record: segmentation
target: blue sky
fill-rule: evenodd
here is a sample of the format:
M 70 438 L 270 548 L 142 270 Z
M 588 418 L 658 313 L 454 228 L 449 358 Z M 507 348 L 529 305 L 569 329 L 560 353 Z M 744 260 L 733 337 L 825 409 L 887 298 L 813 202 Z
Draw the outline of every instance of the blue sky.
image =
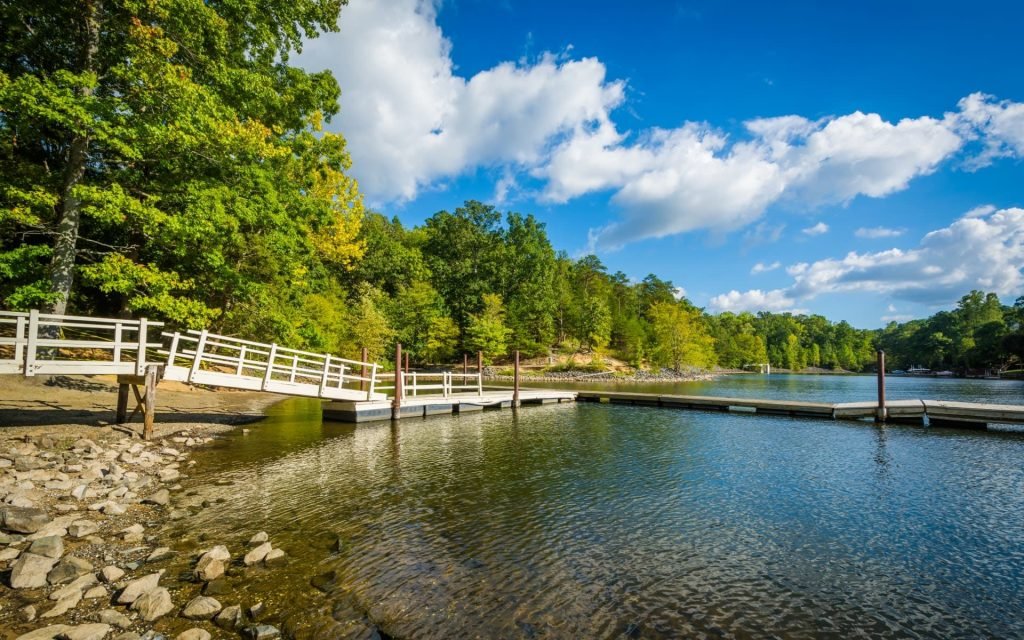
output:
M 299 62 L 310 69 L 331 68 L 342 86 L 341 113 L 330 126 L 348 137 L 356 175 L 371 207 L 412 224 L 472 197 L 544 220 L 556 247 L 575 255 L 594 250 L 610 269 L 640 279 L 651 271 L 678 284 L 695 303 L 713 310 L 802 310 L 873 327 L 946 308 L 971 287 L 997 291 L 1007 303 L 1024 293 L 1024 73 L 1019 66 L 1024 57 L 1024 5 L 1012 2 L 864 2 L 853 4 L 811 2 L 514 2 L 395 0 L 352 0 L 342 13 L 339 32 L 309 42 Z

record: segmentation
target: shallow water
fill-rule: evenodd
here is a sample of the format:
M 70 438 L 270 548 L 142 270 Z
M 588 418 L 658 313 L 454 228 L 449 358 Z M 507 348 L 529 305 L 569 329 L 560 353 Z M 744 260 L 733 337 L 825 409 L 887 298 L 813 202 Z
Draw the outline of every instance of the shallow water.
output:
M 246 435 L 237 433 L 197 456 L 205 494 L 225 501 L 201 512 L 188 526 L 215 539 L 240 540 L 263 528 L 292 558 L 288 567 L 246 577 L 248 589 L 270 591 L 269 607 L 300 612 L 298 618 L 313 621 L 334 615 L 333 636 L 362 633 L 368 620 L 390 635 L 413 638 L 754 637 L 1024 637 L 1024 435 L 1003 434 L 591 404 L 557 405 L 359 426 L 322 423 L 316 402 L 289 399 Z M 761 386 L 729 381 L 730 391 L 704 389 L 702 393 L 819 399 L 803 382 L 795 391 L 783 380 Z M 954 384 L 942 389 L 945 398 L 1019 402 L 1022 385 L 979 381 L 952 398 Z M 336 586 L 326 597 L 309 587 L 310 576 L 335 570 Z M 832 386 L 874 379 L 809 377 Z M 334 532 L 345 540 L 340 554 L 329 550 Z M 890 386 L 891 398 L 921 391 Z

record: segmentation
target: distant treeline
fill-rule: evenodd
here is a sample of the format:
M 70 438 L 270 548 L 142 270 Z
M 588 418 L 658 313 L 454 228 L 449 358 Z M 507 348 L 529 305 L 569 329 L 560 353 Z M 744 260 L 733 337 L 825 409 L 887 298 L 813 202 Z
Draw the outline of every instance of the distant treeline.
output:
M 761 313 L 709 315 L 678 295 L 676 285 L 653 274 L 636 283 L 620 272 L 610 274 L 595 255 L 574 260 L 552 248 L 543 225 L 529 215 L 505 214 L 477 201 L 433 215 L 420 227 L 407 229 L 395 219 L 365 211 L 343 135 L 323 130 L 338 107 L 340 88 L 329 72 L 308 72 L 287 62 L 308 38 L 337 28 L 342 1 L 294 0 L 263 13 L 240 1 L 193 3 L 177 0 L 70 2 L 17 0 L 0 4 L 0 307 L 100 315 L 146 316 L 182 328 L 209 328 L 217 332 L 353 356 L 366 346 L 374 360 L 387 361 L 397 341 L 420 363 L 450 362 L 480 349 L 492 360 L 517 349 L 534 356 L 563 351 L 613 355 L 635 365 L 735 368 L 767 362 L 776 367 L 860 370 L 872 366 L 876 346 L 886 347 L 894 364 L 954 368 L 1005 367 L 1021 360 L 1021 301 L 1012 309 L 977 291 L 967 295 L 955 311 L 877 331 L 861 330 L 817 316 Z

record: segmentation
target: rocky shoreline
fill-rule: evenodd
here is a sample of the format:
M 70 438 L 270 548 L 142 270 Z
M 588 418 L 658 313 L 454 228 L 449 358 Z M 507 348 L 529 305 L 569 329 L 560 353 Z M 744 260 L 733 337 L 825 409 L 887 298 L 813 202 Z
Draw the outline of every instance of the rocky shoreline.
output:
M 160 539 L 161 527 L 207 506 L 197 491 L 184 491 L 180 482 L 195 463 L 188 452 L 213 440 L 187 428 L 159 441 L 146 442 L 104 427 L 93 438 L 65 439 L 59 434 L 12 436 L 0 442 L 0 583 L 0 638 L 23 640 L 102 640 L 109 637 L 118 640 L 205 640 L 228 633 L 258 640 L 271 640 L 282 635 L 277 627 L 261 622 L 266 613 L 262 604 L 232 602 L 225 574 L 243 572 L 252 566 L 271 569 L 288 561 L 285 551 L 274 546 L 265 532 L 255 533 L 243 548 L 230 551 L 226 545 L 212 545 L 190 555 L 187 575 L 167 574 L 178 554 L 170 541 Z

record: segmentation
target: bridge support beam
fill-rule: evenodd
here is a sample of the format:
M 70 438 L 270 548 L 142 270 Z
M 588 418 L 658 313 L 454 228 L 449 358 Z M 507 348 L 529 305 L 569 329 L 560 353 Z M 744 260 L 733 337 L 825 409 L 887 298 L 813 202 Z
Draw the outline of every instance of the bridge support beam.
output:
M 118 375 L 118 394 L 115 420 L 116 424 L 128 424 L 140 410 L 143 417 L 143 428 L 142 437 L 146 440 L 150 440 L 154 434 L 156 387 L 160 377 L 160 367 L 156 365 L 146 365 L 142 376 L 132 375 Z M 134 393 L 136 405 L 129 416 L 127 413 L 129 392 Z M 138 390 L 141 385 L 143 391 Z

